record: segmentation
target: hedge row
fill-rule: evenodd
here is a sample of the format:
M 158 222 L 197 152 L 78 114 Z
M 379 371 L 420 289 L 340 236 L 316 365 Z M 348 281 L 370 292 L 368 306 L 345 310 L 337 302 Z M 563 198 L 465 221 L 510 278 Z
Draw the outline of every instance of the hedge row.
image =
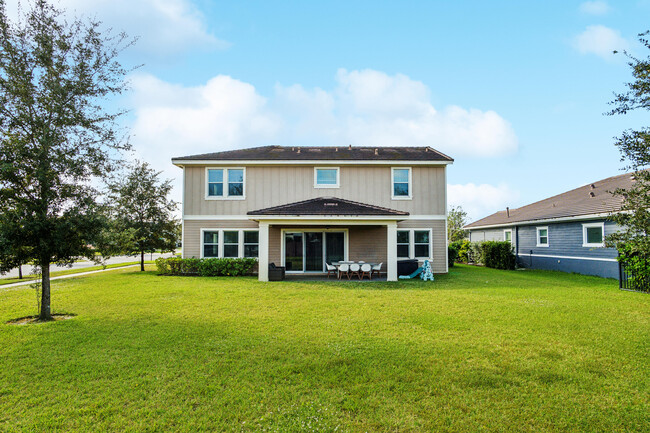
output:
M 484 265 L 491 268 L 510 270 L 515 269 L 516 263 L 516 257 L 511 243 L 507 241 L 490 241 L 469 243 L 468 241 L 462 241 L 468 243 L 461 245 L 465 250 L 466 258 L 467 262 Z M 453 245 L 457 248 L 462 247 L 459 245 Z M 462 259 L 459 253 L 459 259 Z
M 250 274 L 257 263 L 257 260 L 253 258 L 205 258 L 201 259 L 195 258 L 186 258 L 173 257 L 169 258 L 159 258 L 154 260 L 159 274 L 164 275 L 188 275 L 211 276 L 241 276 Z

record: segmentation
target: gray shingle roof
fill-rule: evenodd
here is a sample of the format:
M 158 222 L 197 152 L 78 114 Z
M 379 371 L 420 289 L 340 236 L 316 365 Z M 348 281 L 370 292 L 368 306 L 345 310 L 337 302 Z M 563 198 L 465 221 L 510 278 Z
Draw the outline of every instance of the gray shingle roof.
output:
M 465 226 L 468 230 L 476 227 L 506 225 L 520 222 L 579 216 L 612 212 L 619 210 L 622 204 L 622 197 L 614 196 L 610 193 L 618 188 L 628 189 L 633 183 L 632 173 L 625 174 L 604 179 L 540 201 L 515 209 L 510 209 L 509 214 L 505 211 L 500 211 Z
M 247 215 L 315 215 L 348 216 L 408 216 L 408 212 L 401 211 L 343 199 L 330 197 L 321 197 L 258 210 L 248 211 Z
M 387 161 L 443 161 L 452 162 L 453 159 L 430 147 L 362 147 L 346 146 L 338 147 L 334 146 L 318 147 L 263 146 L 258 147 L 172 158 L 172 162 L 182 161 L 203 160 L 228 161 L 247 160 L 255 161 L 262 160 L 303 160 L 307 161 L 338 160 L 343 161 L 348 160 Z

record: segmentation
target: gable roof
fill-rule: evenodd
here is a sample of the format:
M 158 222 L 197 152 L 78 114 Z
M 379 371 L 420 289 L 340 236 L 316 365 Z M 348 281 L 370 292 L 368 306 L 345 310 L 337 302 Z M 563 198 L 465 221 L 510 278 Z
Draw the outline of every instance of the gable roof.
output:
M 401 211 L 343 199 L 330 197 L 321 197 L 287 204 L 247 212 L 248 215 L 280 215 L 284 216 L 289 215 L 295 216 L 304 215 L 353 216 L 408 216 L 408 212 Z
M 621 175 L 607 178 L 519 208 L 509 210 L 509 216 L 507 211 L 500 211 L 465 226 L 464 228 L 469 229 L 490 226 L 509 225 L 522 222 L 531 222 L 542 220 L 609 213 L 620 210 L 623 200 L 621 196 L 614 196 L 610 193 L 618 188 L 630 188 L 634 181 L 631 172 Z
M 277 146 L 273 145 L 219 152 L 201 154 L 172 158 L 172 162 L 177 164 L 186 161 L 396 161 L 420 161 L 443 162 L 453 162 L 452 158 L 430 147 L 359 147 L 347 146 L 303 147 Z

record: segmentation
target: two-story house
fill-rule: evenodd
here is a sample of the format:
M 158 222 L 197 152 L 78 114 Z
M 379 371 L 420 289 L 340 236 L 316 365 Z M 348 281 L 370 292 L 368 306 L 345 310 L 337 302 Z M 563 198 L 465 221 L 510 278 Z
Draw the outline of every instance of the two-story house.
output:
M 287 273 L 324 273 L 327 263 L 343 260 L 382 263 L 388 281 L 397 281 L 397 260 L 404 258 L 430 260 L 435 273 L 447 273 L 446 213 L 447 208 L 446 168 L 454 160 L 429 147 L 303 147 L 266 146 L 260 147 L 174 158 L 172 162 L 183 169 L 183 257 L 258 257 L 259 281 L 268 281 L 268 263 L 286 267 Z

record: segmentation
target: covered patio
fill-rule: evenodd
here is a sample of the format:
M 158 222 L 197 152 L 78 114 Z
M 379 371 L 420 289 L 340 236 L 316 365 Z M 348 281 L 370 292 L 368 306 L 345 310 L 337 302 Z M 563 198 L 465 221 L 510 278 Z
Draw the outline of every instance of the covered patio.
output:
M 397 223 L 408 216 L 408 212 L 399 211 L 336 198 L 319 198 L 296 203 L 248 212 L 249 216 L 259 224 L 259 281 L 269 281 L 268 272 L 270 263 L 285 267 L 287 278 L 327 278 L 327 264 L 340 261 L 365 262 L 381 265 L 382 279 L 386 281 L 397 281 Z M 380 281 L 375 275 L 374 281 Z

